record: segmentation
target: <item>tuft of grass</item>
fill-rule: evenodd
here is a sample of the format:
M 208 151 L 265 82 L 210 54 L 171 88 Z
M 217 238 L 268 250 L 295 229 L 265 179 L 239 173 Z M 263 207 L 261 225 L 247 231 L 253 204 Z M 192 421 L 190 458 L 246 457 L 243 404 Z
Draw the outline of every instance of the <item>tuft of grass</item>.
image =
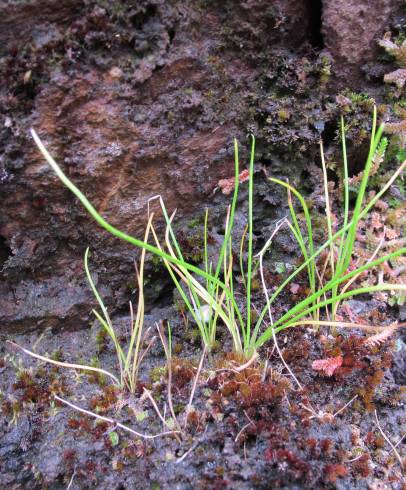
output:
M 74 364 L 66 362 L 60 362 L 57 358 L 42 356 L 13 343 L 17 347 L 27 354 L 44 362 L 67 368 L 86 371 L 109 377 L 112 382 L 122 389 L 126 389 L 131 393 L 135 393 L 137 386 L 139 368 L 142 361 L 148 351 L 154 342 L 156 337 L 152 338 L 144 349 L 142 347 L 146 338 L 148 331 L 144 333 L 143 329 L 144 315 L 144 300 L 143 285 L 144 279 L 145 249 L 142 250 L 139 268 L 136 265 L 136 272 L 138 288 L 138 302 L 136 315 L 134 316 L 133 307 L 130 301 L 131 322 L 130 327 L 130 336 L 127 348 L 123 347 L 120 343 L 118 336 L 106 307 L 97 289 L 92 277 L 89 267 L 89 248 L 87 248 L 84 257 L 84 266 L 88 282 L 100 308 L 101 313 L 94 309 L 92 311 L 105 332 L 111 340 L 114 346 L 117 357 L 120 375 L 118 377 L 114 374 L 93 365 L 79 364 Z M 151 215 L 147 225 L 144 240 L 147 240 L 152 226 L 153 215 Z
M 386 184 L 366 205 L 364 204 L 369 175 L 376 159 L 382 158 L 387 145 L 386 138 L 382 138 L 384 124 L 376 129 L 377 114 L 374 107 L 372 132 L 369 152 L 351 219 L 349 215 L 349 190 L 348 167 L 345 140 L 344 118 L 341 118 L 341 130 L 344 172 L 344 215 L 342 225 L 333 233 L 330 211 L 330 202 L 323 149 L 321 143 L 321 152 L 324 180 L 328 235 L 328 240 L 313 253 L 302 250 L 305 261 L 281 285 L 269 299 L 266 306 L 261 314 L 255 330 L 254 346 L 258 348 L 270 339 L 272 335 L 286 328 L 300 325 L 304 323 L 309 324 L 308 316 L 320 312 L 322 308 L 331 307 L 332 317 L 330 324 L 339 326 L 340 322 L 335 322 L 335 317 L 340 301 L 361 294 L 368 294 L 384 290 L 399 291 L 406 291 L 406 285 L 402 284 L 381 283 L 365 286 L 350 290 L 348 288 L 362 272 L 373 269 L 381 264 L 406 254 L 406 248 L 402 247 L 377 259 L 373 257 L 362 265 L 355 266 L 349 269 L 354 251 L 356 233 L 360 222 L 380 198 L 403 171 L 406 165 L 406 160 L 402 163 Z M 264 332 L 257 338 L 260 327 L 260 322 L 265 315 L 268 308 L 296 275 L 306 267 L 312 271 L 315 266 L 315 259 L 328 247 L 331 278 L 324 285 L 320 280 L 320 285 L 314 290 L 310 281 L 311 294 L 305 299 L 297 304 L 266 328 Z M 293 188 L 282 181 L 271 178 L 272 181 L 287 188 L 289 193 Z M 292 231 L 299 243 L 304 243 L 303 237 L 296 237 L 299 233 L 296 226 Z M 307 225 L 308 233 L 307 242 L 312 243 L 311 228 Z M 293 223 L 295 223 L 294 209 L 290 206 Z M 313 324 L 319 324 L 317 318 L 313 316 Z M 298 196 L 301 203 L 304 199 Z
M 222 321 L 230 334 L 235 352 L 248 358 L 256 356 L 256 351 L 283 329 L 304 324 L 321 324 L 340 325 L 334 319 L 341 301 L 354 296 L 388 290 L 395 291 L 406 291 L 406 284 L 380 283 L 349 289 L 360 274 L 406 253 L 405 246 L 375 259 L 378 250 L 362 265 L 352 263 L 357 230 L 360 222 L 403 171 L 406 165 L 406 161 L 402 163 L 386 184 L 369 202 L 365 203 L 368 180 L 375 161 L 382 157 L 388 143 L 382 136 L 384 126 L 377 127 L 377 114 L 374 108 L 370 148 L 354 208 L 350 214 L 349 205 L 349 183 L 344 121 L 341 117 L 341 130 L 344 173 L 344 208 L 342 222 L 335 230 L 331 217 L 331 206 L 322 144 L 320 144 L 324 179 L 328 238 L 316 251 L 313 235 L 312 216 L 301 193 L 288 183 L 275 178 L 269 180 L 287 189 L 287 200 L 291 219 L 283 220 L 297 242 L 303 256 L 303 262 L 277 289 L 270 297 L 262 274 L 262 259 L 271 246 L 274 233 L 258 254 L 264 291 L 266 299 L 264 307 L 254 323 L 251 313 L 252 303 L 252 282 L 255 258 L 253 247 L 253 185 L 255 140 L 252 136 L 249 170 L 247 226 L 241 239 L 239 263 L 245 292 L 243 301 L 237 301 L 233 268 L 233 237 L 234 221 L 239 188 L 239 166 L 238 143 L 234 138 L 235 170 L 235 185 L 232 201 L 227 210 L 224 237 L 216 263 L 209 261 L 208 246 L 208 209 L 205 213 L 204 226 L 204 258 L 202 268 L 191 264 L 185 259 L 174 232 L 172 225 L 175 213 L 170 216 L 161 197 L 155 196 L 159 201 L 166 225 L 164 239 L 159 239 L 152 223 L 153 215 L 148 212 L 148 228 L 156 245 L 148 243 L 148 231 L 142 241 L 115 228 L 101 216 L 83 194 L 66 176 L 44 146 L 35 131 L 31 130 L 33 138 L 44 157 L 67 188 L 71 190 L 98 224 L 115 236 L 157 256 L 162 260 L 191 316 L 197 324 L 203 344 L 209 352 L 215 344 L 218 322 Z M 307 270 L 310 294 L 277 319 L 273 320 L 270 307 L 286 287 L 303 269 Z M 134 357 L 124 356 L 118 347 L 114 337 L 114 330 L 99 300 L 103 316 L 97 316 L 116 346 L 123 383 L 134 371 Z M 328 248 L 328 262 L 320 273 L 317 268 L 317 257 Z M 300 222 L 293 203 L 293 196 L 299 201 L 305 218 L 304 227 Z M 327 322 L 320 322 L 320 313 L 327 310 Z M 243 250 L 247 241 L 247 260 L 244 268 Z M 329 279 L 325 280 L 327 267 L 329 267 Z M 269 321 L 264 319 L 268 312 Z

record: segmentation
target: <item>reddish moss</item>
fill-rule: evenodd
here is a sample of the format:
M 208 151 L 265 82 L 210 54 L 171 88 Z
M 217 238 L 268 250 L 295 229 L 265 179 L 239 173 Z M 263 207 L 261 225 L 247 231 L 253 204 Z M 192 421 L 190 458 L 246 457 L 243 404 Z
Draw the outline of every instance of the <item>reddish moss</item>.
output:
M 90 409 L 94 411 L 96 410 L 100 413 L 105 413 L 117 403 L 118 399 L 118 391 L 116 387 L 109 385 L 103 389 L 102 393 L 90 399 L 89 404 Z
M 192 364 L 190 361 L 181 359 L 173 359 L 171 363 L 172 375 L 172 381 L 174 385 L 179 389 L 181 389 L 188 385 L 190 381 L 194 378 L 195 372 Z
M 206 413 L 204 412 L 200 412 L 197 410 L 193 409 L 188 413 L 187 418 L 187 424 L 189 429 L 193 433 L 199 432 L 203 431 L 206 425 Z M 226 420 L 229 421 L 230 417 Z
M 80 419 L 80 430 L 87 433 L 91 433 L 93 429 L 93 427 L 88 418 L 86 417 L 82 417 L 84 418 Z
M 148 447 L 145 441 L 136 441 L 130 443 L 122 449 L 121 453 L 125 460 L 131 460 L 138 459 L 148 454 Z
M 286 362 L 290 363 L 294 362 L 298 363 L 309 358 L 311 343 L 305 339 L 301 339 L 300 342 L 292 342 L 289 346 L 284 348 L 282 352 L 284 358 Z
M 72 448 L 68 448 L 70 449 L 65 450 L 63 454 L 63 458 L 65 462 L 69 468 L 72 468 L 77 458 L 76 454 L 76 450 Z
M 344 448 L 340 448 L 335 451 L 334 456 L 337 461 L 337 462 L 341 463 L 346 461 L 348 458 L 348 453 Z
M 222 395 L 226 397 L 228 397 L 232 395 L 238 391 L 239 387 L 238 383 L 234 380 L 232 380 L 227 382 L 222 386 L 221 391 Z
M 80 421 L 78 419 L 74 418 L 70 418 L 68 421 L 68 425 L 71 429 L 75 430 L 79 428 L 80 426 Z
M 352 463 L 352 466 L 354 473 L 364 478 L 368 477 L 370 475 L 371 471 L 370 464 L 369 466 L 370 459 L 369 454 L 365 453 L 358 459 Z
M 285 449 L 279 449 L 275 450 L 270 448 L 266 449 L 264 454 L 266 460 L 270 462 L 274 462 L 280 464 L 287 464 L 289 473 L 292 478 L 296 480 L 302 479 L 304 477 L 309 473 L 310 469 L 309 465 L 299 457 L 292 451 Z
M 393 361 L 393 356 L 392 352 L 386 352 L 383 354 L 382 361 L 382 367 L 387 369 L 391 368 Z
M 382 435 L 373 433 L 371 430 L 370 432 L 368 432 L 365 438 L 365 443 L 370 446 L 371 446 L 376 449 L 384 447 L 385 443 L 385 441 Z
M 90 459 L 85 462 L 84 467 L 85 470 L 88 474 L 93 475 L 96 471 L 97 467 L 96 463 L 92 460 L 91 461 Z
M 107 422 L 103 421 L 97 421 L 94 428 L 93 427 L 92 433 L 93 439 L 96 440 L 100 439 L 106 432 L 109 426 L 109 424 Z
M 313 438 L 307 438 L 305 442 L 305 448 L 303 449 L 307 449 L 312 457 L 316 457 L 318 453 L 317 442 L 318 442 L 317 439 Z
M 323 453 L 329 453 L 331 450 L 333 446 L 333 442 L 329 439 L 324 439 L 320 441 L 320 448 Z
M 337 479 L 345 477 L 348 473 L 348 469 L 344 466 L 340 464 L 327 464 L 324 468 L 325 477 L 327 481 L 333 484 L 336 483 Z

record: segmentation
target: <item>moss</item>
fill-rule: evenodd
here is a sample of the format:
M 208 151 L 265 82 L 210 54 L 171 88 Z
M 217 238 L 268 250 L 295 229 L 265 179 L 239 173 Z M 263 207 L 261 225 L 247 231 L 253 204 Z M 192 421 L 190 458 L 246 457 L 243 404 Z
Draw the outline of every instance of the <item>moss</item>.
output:
M 158 366 L 159 367 L 155 367 L 150 370 L 148 375 L 151 382 L 154 383 L 161 381 L 161 379 L 165 376 L 166 372 L 166 367 Z
M 201 225 L 204 225 L 204 214 L 203 214 L 199 216 L 195 218 L 194 218 L 187 223 L 187 227 L 190 229 L 194 229 Z
M 331 62 L 330 58 L 326 56 L 322 56 L 321 59 L 321 65 L 319 73 L 320 73 L 320 86 L 325 87 L 329 81 L 331 76 Z
M 103 352 L 107 349 L 108 335 L 105 329 L 101 327 L 96 336 L 96 343 L 97 349 L 99 354 Z
M 152 254 L 150 257 L 150 263 L 155 271 L 157 271 L 161 268 L 162 264 L 162 260 L 161 259 L 158 255 Z
M 211 353 L 213 353 L 220 352 L 222 345 L 219 340 L 215 340 L 212 344 L 211 349 Z
M 191 362 L 185 359 L 181 359 L 175 358 L 177 359 L 172 359 L 171 366 L 172 372 L 173 384 L 179 389 L 181 389 L 187 385 L 194 377 L 194 368 Z
M 86 373 L 86 375 L 88 379 L 91 383 L 97 384 L 101 387 L 102 387 L 106 386 L 107 382 L 107 380 L 106 376 L 101 373 L 95 372 L 88 372 L 90 373 Z M 93 355 L 88 365 L 92 367 L 100 368 L 100 363 L 99 359 L 97 355 Z
M 261 282 L 260 281 L 257 277 L 254 277 L 251 282 L 251 290 L 253 291 L 257 291 L 261 290 L 262 286 Z
M 185 335 L 186 339 L 194 343 L 196 343 L 200 341 L 200 332 L 198 328 L 192 328 L 187 331 Z
M 54 360 L 55 361 L 59 361 L 57 362 L 63 361 L 63 356 L 62 351 L 60 348 L 56 350 L 51 354 L 50 359 Z
M 277 114 L 279 121 L 283 123 L 288 121 L 290 119 L 291 115 L 288 109 L 280 109 Z
M 346 91 L 345 94 L 348 97 L 352 104 L 361 107 L 370 111 L 372 110 L 375 104 L 375 103 L 374 99 L 369 96 L 368 94 L 360 92 L 359 93 L 351 91 Z
M 175 343 L 173 347 L 173 352 L 175 355 L 179 355 L 182 352 L 183 348 L 182 344 L 178 343 Z

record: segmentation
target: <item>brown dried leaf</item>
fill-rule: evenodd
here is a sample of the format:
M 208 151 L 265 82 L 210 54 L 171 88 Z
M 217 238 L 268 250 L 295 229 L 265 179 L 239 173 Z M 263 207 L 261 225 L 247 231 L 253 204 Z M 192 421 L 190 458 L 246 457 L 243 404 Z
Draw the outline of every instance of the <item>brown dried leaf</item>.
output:
M 382 227 L 383 227 L 383 223 L 381 221 L 381 217 L 379 213 L 375 212 L 373 212 L 371 218 L 371 224 L 374 229 L 378 229 Z
M 395 239 L 399 237 L 399 233 L 395 230 L 391 228 L 387 228 L 386 231 L 386 238 L 390 240 L 391 240 Z
M 341 366 L 344 358 L 340 355 L 332 358 L 321 359 L 313 361 L 312 366 L 314 370 L 323 372 L 327 376 L 332 376 L 336 370 Z
M 218 183 L 218 187 L 220 187 L 222 191 L 223 194 L 228 195 L 234 190 L 235 184 L 235 179 L 236 178 L 233 177 L 226 179 L 221 179 Z M 249 179 L 249 172 L 247 169 L 242 171 L 239 175 L 239 183 L 243 183 Z
M 371 336 L 364 340 L 364 344 L 367 346 L 372 347 L 381 345 L 384 342 L 394 333 L 397 328 L 396 323 L 395 325 L 391 325 L 389 326 L 384 330 L 376 334 Z

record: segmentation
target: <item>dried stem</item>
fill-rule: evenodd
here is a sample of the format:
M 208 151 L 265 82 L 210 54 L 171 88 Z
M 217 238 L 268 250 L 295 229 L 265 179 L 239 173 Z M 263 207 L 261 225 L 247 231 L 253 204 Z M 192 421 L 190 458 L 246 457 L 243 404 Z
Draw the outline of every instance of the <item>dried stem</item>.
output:
M 265 280 L 263 268 L 263 256 L 266 251 L 270 246 L 275 235 L 283 225 L 289 223 L 286 217 L 277 223 L 275 228 L 273 232 L 265 245 L 258 255 L 260 260 L 260 272 L 262 285 L 266 300 L 270 322 L 271 328 L 273 324 L 273 319 L 270 304 L 270 300 Z M 272 327 L 272 334 L 275 347 L 282 362 L 298 386 L 301 391 L 303 388 L 301 384 L 295 375 L 286 362 L 279 347 L 276 337 L 274 329 Z
M 9 340 L 6 341 L 28 355 L 35 358 L 47 363 L 53 364 L 58 366 L 78 370 L 83 370 L 95 372 L 105 375 L 109 377 L 113 380 L 116 385 L 120 386 L 121 384 L 117 378 L 113 375 L 107 371 L 103 370 L 103 369 L 85 365 L 75 364 L 62 362 L 53 360 L 35 353 Z
M 162 415 L 152 395 L 149 390 L 147 390 L 144 386 L 144 394 L 147 396 L 159 418 L 166 427 L 171 430 L 171 427 Z M 181 440 L 178 434 L 181 431 L 172 431 L 171 433 L 172 435 L 173 433 L 180 444 Z
M 103 416 L 99 415 L 95 413 L 82 408 L 68 401 L 63 399 L 56 395 L 53 397 L 58 401 L 68 406 L 69 406 L 75 410 L 95 418 L 101 420 L 105 421 L 114 425 L 138 437 L 145 439 L 154 439 L 158 437 L 175 434 L 176 436 L 177 431 L 164 432 L 154 435 L 150 435 L 141 433 L 134 430 L 125 425 L 118 422 L 113 419 Z
M 192 406 L 193 400 L 197 385 L 198 381 L 203 365 L 207 349 L 206 345 L 204 345 L 204 347 L 203 352 L 201 357 L 196 375 L 194 379 L 194 380 L 191 392 L 188 404 L 185 411 L 185 421 L 184 425 L 186 426 L 187 422 L 187 418 Z
M 398 460 L 403 471 L 404 468 L 402 459 L 396 448 L 396 446 L 392 443 L 388 437 L 384 432 L 379 422 L 377 414 L 377 413 L 376 409 L 374 412 L 376 423 L 377 426 L 381 434 L 388 443 L 392 449 L 395 455 Z
M 171 346 L 169 345 L 164 333 L 163 324 L 162 320 L 160 323 L 155 323 L 161 341 L 164 349 L 167 362 L 168 379 L 167 384 L 167 392 L 168 404 L 171 415 L 174 422 L 180 431 L 180 426 L 177 420 L 173 406 L 172 393 L 172 361 Z

